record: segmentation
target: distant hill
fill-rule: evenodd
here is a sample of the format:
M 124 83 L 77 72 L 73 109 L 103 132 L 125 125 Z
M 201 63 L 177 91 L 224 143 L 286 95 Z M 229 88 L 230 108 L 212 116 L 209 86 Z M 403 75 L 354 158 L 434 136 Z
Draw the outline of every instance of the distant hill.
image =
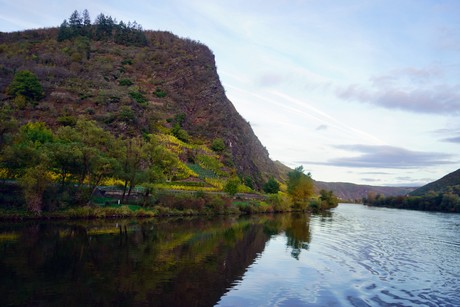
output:
M 411 192 L 416 188 L 410 187 L 394 187 L 380 186 L 360 185 L 351 183 L 337 182 L 327 182 L 315 181 L 315 186 L 317 190 L 325 189 L 333 191 L 336 196 L 343 200 L 361 202 L 364 197 L 368 197 L 369 193 L 372 193 L 376 195 L 380 194 L 386 197 L 392 196 L 406 195 Z
M 410 193 L 411 196 L 421 196 L 427 194 L 428 192 L 443 193 L 447 192 L 455 187 L 459 190 L 460 184 L 460 169 L 448 174 L 440 179 L 423 186 Z

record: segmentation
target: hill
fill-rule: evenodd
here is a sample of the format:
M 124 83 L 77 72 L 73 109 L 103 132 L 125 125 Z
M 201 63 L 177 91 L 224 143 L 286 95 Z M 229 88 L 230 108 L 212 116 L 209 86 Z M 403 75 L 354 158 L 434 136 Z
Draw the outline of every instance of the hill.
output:
M 394 187 L 380 186 L 360 185 L 351 183 L 337 182 L 327 182 L 315 181 L 315 186 L 317 190 L 331 190 L 338 197 L 343 200 L 360 202 L 370 194 L 386 196 L 391 196 L 406 195 L 415 189 L 411 187 Z
M 118 32 L 122 27 L 111 28 L 107 35 L 103 33 L 102 22 L 94 25 L 72 27 L 64 24 L 59 28 L 42 29 L 11 33 L 0 33 L 0 98 L 3 118 L 14 118 L 18 126 L 31 122 L 44 122 L 53 132 L 64 126 L 74 127 L 79 119 L 93 120 L 106 131 L 120 138 L 127 139 L 149 135 L 155 135 L 164 140 L 166 136 L 172 136 L 176 145 L 166 142 L 164 147 L 178 149 L 174 152 L 185 165 L 194 165 L 195 170 L 208 169 L 230 178 L 235 172 L 250 186 L 259 189 L 270 176 L 282 180 L 279 170 L 247 121 L 242 118 L 226 95 L 218 76 L 214 56 L 211 50 L 199 42 L 180 38 L 170 32 L 156 31 L 143 31 L 139 26 L 127 28 L 126 33 L 135 33 L 134 39 L 125 38 Z M 36 76 L 43 90 L 38 99 L 26 99 L 21 95 L 11 94 L 10 86 L 18 71 L 29 71 Z M 209 154 L 202 146 L 209 148 L 220 141 L 221 147 Z M 8 129 L 4 120 L 1 139 L 5 137 Z M 72 34 L 75 29 L 79 31 L 76 35 Z
M 435 181 L 421 187 L 410 193 L 410 195 L 415 196 L 421 196 L 426 194 L 430 192 L 439 193 L 444 193 L 453 191 L 457 191 L 458 195 L 460 192 L 460 169 L 446 175 L 438 180 Z

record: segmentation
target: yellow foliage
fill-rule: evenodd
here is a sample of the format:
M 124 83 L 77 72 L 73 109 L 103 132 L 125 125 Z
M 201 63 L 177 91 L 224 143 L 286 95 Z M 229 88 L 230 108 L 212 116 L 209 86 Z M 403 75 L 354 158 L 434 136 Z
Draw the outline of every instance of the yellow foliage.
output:
M 0 169 L 0 179 L 8 179 L 8 174 L 7 169 L 1 168 Z
M 102 180 L 101 185 L 110 186 L 123 186 L 124 184 L 123 180 L 114 178 L 106 178 Z

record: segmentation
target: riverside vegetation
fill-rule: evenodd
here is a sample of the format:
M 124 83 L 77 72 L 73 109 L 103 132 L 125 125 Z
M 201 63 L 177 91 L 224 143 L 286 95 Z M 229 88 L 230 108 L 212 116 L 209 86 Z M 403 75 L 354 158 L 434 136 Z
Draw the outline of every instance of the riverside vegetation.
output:
M 442 178 L 419 188 L 413 191 L 407 195 L 386 197 L 380 194 L 370 193 L 367 197 L 363 199 L 363 203 L 370 206 L 385 207 L 416 210 L 449 212 L 456 213 L 460 213 L 460 169 L 448 174 Z
M 57 217 L 80 217 L 141 216 L 184 214 L 245 213 L 326 209 L 337 205 L 337 199 L 332 192 L 324 190 L 315 196 L 312 177 L 300 167 L 293 170 L 272 161 L 249 125 L 237 112 L 227 98 L 218 78 L 212 52 L 199 42 L 178 38 L 170 33 L 146 31 L 137 23 L 117 21 L 100 13 L 93 24 L 86 10 L 81 13 L 76 11 L 57 28 L 0 34 L 0 174 L 2 181 L 0 188 L 2 215 L 9 218 L 38 216 Z

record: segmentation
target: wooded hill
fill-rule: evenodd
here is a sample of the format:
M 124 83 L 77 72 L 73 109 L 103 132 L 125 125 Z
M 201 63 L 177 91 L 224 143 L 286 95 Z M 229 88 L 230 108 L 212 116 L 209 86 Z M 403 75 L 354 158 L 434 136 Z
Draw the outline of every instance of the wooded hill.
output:
M 438 180 L 421 187 L 412 192 L 408 195 L 393 196 L 387 197 L 381 194 L 368 195 L 366 199 L 363 200 L 365 204 L 372 206 L 386 207 L 417 210 L 432 211 L 451 212 L 460 213 L 460 169 L 445 176 Z
M 210 186 L 223 185 L 214 178 L 228 179 L 238 174 L 242 184 L 258 190 L 272 176 L 280 180 L 286 174 L 280 174 L 265 148 L 256 136 L 248 122 L 241 117 L 227 97 L 218 76 L 214 56 L 210 49 L 197 41 L 180 38 L 168 32 L 158 31 L 144 31 L 139 24 L 116 22 L 109 16 L 99 15 L 92 24 L 88 15 L 75 13 L 58 28 L 41 29 L 10 33 L 0 33 L 0 58 L 1 146 L 5 145 L 12 134 L 20 127 L 31 122 L 43 122 L 47 128 L 54 132 L 63 127 L 77 127 L 79 122 L 94 121 L 97 126 L 119 139 L 127 140 L 138 137 L 154 136 L 155 140 L 178 158 L 180 164 L 171 175 L 172 181 L 197 178 Z M 36 77 L 39 87 L 34 94 L 23 90 L 16 83 L 19 72 L 30 72 L 29 76 Z
M 333 191 L 336 196 L 343 200 L 356 202 L 361 203 L 363 198 L 367 198 L 369 194 L 379 195 L 377 194 L 383 195 L 386 197 L 393 196 L 406 195 L 413 191 L 416 188 L 410 187 L 398 187 L 380 186 L 360 185 L 351 183 L 339 182 L 327 182 L 315 181 L 315 186 L 317 190 L 321 190 L 321 189 Z
M 430 192 L 438 193 L 442 193 L 453 192 L 460 195 L 460 169 L 448 174 L 441 178 L 435 181 L 421 187 L 410 193 L 410 195 L 415 196 L 420 196 L 426 194 Z

